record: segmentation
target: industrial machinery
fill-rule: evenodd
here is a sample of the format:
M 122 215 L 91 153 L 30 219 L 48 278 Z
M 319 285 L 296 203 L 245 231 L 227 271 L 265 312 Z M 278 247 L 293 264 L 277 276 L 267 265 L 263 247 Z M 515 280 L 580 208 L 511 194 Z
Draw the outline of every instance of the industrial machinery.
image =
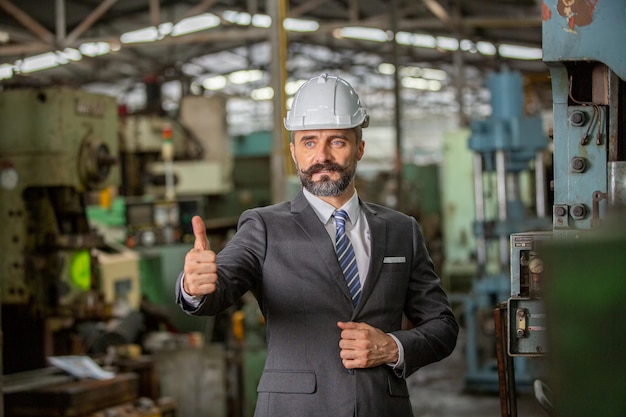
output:
M 625 317 L 623 303 L 625 294 L 623 253 L 626 243 L 624 208 L 626 204 L 626 149 L 624 139 L 624 109 L 626 89 L 626 56 L 624 52 L 626 12 L 623 2 L 598 0 L 543 2 L 543 57 L 551 73 L 554 120 L 554 200 L 551 231 L 516 233 L 511 236 L 511 294 L 494 311 L 498 347 L 501 408 L 502 417 L 516 416 L 516 367 L 511 358 L 521 357 L 540 362 L 534 384 L 536 397 L 551 416 L 621 416 L 626 408 L 624 374 L 626 366 L 622 349 L 624 339 L 621 324 Z
M 58 350 L 51 330 L 49 318 L 67 315 L 69 310 L 78 317 L 101 315 L 102 302 L 92 290 L 98 289 L 91 249 L 103 246 L 102 238 L 90 229 L 85 213 L 85 193 L 116 184 L 120 180 L 116 165 L 117 145 L 117 107 L 115 98 L 63 88 L 6 90 L 0 94 L 0 186 L 0 214 L 3 226 L 0 265 L 2 277 L 2 328 L 4 336 L 3 357 L 3 371 L 9 373 L 46 366 L 45 355 Z
M 231 137 L 226 134 L 225 102 L 222 97 L 188 96 L 182 98 L 179 118 L 161 114 L 128 114 L 120 117 L 121 168 L 124 182 L 111 210 L 91 206 L 89 216 L 105 230 L 122 228 L 124 237 L 117 240 L 131 248 L 139 257 L 143 301 L 150 304 L 167 318 L 168 332 L 198 335 L 203 346 L 180 346 L 170 341 L 155 349 L 149 349 L 155 359 L 163 394 L 176 399 L 182 416 L 204 415 L 208 416 L 239 415 L 245 399 L 247 409 L 254 406 L 257 375 L 262 369 L 265 350 L 265 345 L 249 346 L 254 334 L 251 330 L 245 346 L 234 343 L 231 336 L 230 316 L 234 311 L 227 311 L 217 317 L 194 317 L 184 314 L 171 296 L 187 252 L 193 244 L 191 217 L 199 213 L 204 219 L 212 249 L 218 252 L 236 227 L 239 215 L 246 209 L 271 203 L 270 178 L 271 132 L 262 131 Z M 170 337 L 155 331 L 150 340 Z M 238 376 L 245 374 L 254 376 L 244 383 Z
M 159 389 L 155 387 L 154 366 L 150 358 L 136 356 L 124 358 L 119 354 L 110 355 L 107 365 L 116 365 L 117 371 L 104 380 L 84 379 L 52 364 L 52 360 L 62 357 L 81 358 L 111 354 L 109 348 L 134 345 L 143 326 L 138 254 L 129 250 L 117 252 L 94 226 L 87 215 L 88 204 L 97 197 L 102 200 L 120 185 L 117 98 L 66 87 L 6 89 L 0 93 L 0 214 L 3 226 L 0 257 L 2 320 L 2 367 L 0 416 L 87 415 L 102 412 L 108 415 L 110 407 L 123 408 L 127 412 L 175 410 L 176 404 L 147 404 L 147 400 L 157 400 Z
M 62 87 L 6 90 L 0 93 L 0 216 L 3 225 L 0 259 L 2 318 L 2 375 L 14 374 L 47 368 L 47 357 L 77 352 L 82 345 L 67 323 L 111 316 L 100 288 L 95 249 L 105 246 L 102 237 L 90 228 L 85 212 L 87 193 L 116 185 L 119 180 L 117 161 L 117 106 L 115 98 Z M 113 383 L 125 384 L 122 380 Z
M 150 247 L 169 244 L 182 243 L 185 235 L 191 233 L 189 222 L 193 214 L 206 215 L 206 197 L 214 195 L 222 195 L 232 189 L 231 172 L 232 164 L 224 120 L 223 99 L 188 96 L 181 100 L 181 117 L 175 118 L 160 114 L 124 114 L 120 117 L 119 130 L 121 170 L 123 179 L 119 194 L 124 201 L 126 244 L 131 247 Z
M 487 85 L 491 93 L 492 114 L 488 119 L 472 121 L 469 148 L 474 151 L 474 187 L 475 213 L 474 232 L 477 244 L 476 256 L 477 270 L 470 294 L 463 297 L 467 332 L 466 349 L 467 363 L 466 388 L 473 391 L 498 391 L 498 378 L 495 349 L 492 328 L 484 323 L 491 323 L 491 311 L 498 301 L 509 294 L 509 236 L 515 232 L 547 227 L 549 223 L 545 215 L 545 198 L 546 194 L 544 156 L 548 141 L 539 115 L 526 115 L 524 111 L 522 78 L 520 73 L 505 69 L 488 77 Z M 533 193 L 537 198 L 528 198 Z M 524 189 L 533 191 L 525 194 Z M 524 378 L 520 371 L 519 378 Z

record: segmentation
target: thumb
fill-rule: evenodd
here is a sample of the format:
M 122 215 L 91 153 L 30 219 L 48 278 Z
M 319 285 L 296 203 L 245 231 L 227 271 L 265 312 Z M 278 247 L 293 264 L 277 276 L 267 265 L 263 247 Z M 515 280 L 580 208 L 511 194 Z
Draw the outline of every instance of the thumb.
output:
M 353 322 L 337 322 L 337 326 L 342 330 L 355 329 L 358 327 L 357 323 Z
M 194 216 L 191 221 L 192 225 L 193 231 L 195 238 L 194 248 L 202 250 L 210 250 L 210 244 L 206 232 L 206 228 L 205 224 L 203 220 L 200 216 Z

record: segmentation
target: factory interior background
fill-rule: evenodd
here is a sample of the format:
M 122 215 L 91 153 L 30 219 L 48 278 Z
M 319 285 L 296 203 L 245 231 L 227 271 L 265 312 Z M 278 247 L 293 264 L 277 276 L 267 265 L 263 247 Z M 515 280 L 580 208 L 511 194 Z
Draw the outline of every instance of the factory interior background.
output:
M 408 380 L 415 417 L 458 417 L 625 416 L 624 346 L 625 232 L 621 219 L 626 200 L 625 103 L 626 83 L 626 3 L 618 0 L 52 0 L 0 0 L 0 296 L 2 325 L 0 417 L 75 416 L 251 417 L 265 357 L 265 325 L 256 301 L 249 293 L 233 308 L 215 317 L 189 317 L 175 304 L 174 286 L 193 241 L 190 217 L 202 214 L 213 250 L 219 251 L 233 234 L 242 211 L 292 198 L 299 189 L 282 120 L 299 85 L 326 71 L 353 84 L 370 116 L 370 126 L 364 130 L 365 154 L 357 169 L 357 191 L 362 199 L 391 207 L 415 217 L 422 227 L 428 248 L 462 329 L 456 349 L 450 357 L 421 369 Z

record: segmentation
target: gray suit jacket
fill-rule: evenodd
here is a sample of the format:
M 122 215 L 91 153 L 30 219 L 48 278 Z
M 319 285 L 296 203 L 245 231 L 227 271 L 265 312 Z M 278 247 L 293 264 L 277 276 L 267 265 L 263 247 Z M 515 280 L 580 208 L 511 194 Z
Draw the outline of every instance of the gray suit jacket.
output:
M 333 242 L 301 191 L 292 201 L 246 211 L 241 215 L 237 233 L 218 255 L 218 284 L 216 292 L 205 297 L 197 308 L 192 309 L 181 299 L 179 282 L 176 288 L 177 303 L 190 315 L 214 315 L 229 307 L 248 290 L 253 292 L 265 317 L 268 349 L 264 371 L 259 383 L 255 417 L 349 417 L 360 416 L 383 417 L 413 416 L 405 378 L 423 366 L 441 360 L 451 353 L 456 344 L 458 326 L 426 249 L 421 231 L 415 219 L 386 207 L 360 202 L 370 228 L 372 247 L 369 271 L 358 306 L 354 307 L 334 251 Z M 405 365 L 400 377 L 387 365 L 366 369 L 346 370 L 339 356 L 340 330 L 337 321 L 365 322 L 397 337 L 404 347 Z M 413 327 L 408 330 L 402 328 L 403 312 Z

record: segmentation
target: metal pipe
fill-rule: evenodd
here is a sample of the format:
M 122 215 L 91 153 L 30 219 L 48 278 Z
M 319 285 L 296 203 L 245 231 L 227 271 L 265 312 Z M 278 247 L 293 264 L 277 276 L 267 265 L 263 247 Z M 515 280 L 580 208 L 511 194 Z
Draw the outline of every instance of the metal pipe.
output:
M 204 0 L 189 9 L 181 16 L 180 20 L 189 17 L 197 15 L 202 13 L 208 10 L 216 4 L 218 0 Z
M 160 10 L 160 4 L 159 0 L 150 0 L 149 8 L 150 20 L 152 26 L 156 27 L 161 23 Z
M 52 43 L 54 39 L 54 35 L 46 28 L 34 19 L 28 14 L 23 11 L 8 0 L 0 0 L 0 8 L 4 9 L 9 14 L 20 23 L 41 40 L 46 43 Z M 46 45 L 46 49 L 50 49 L 50 45 Z
M 494 310 L 494 320 L 497 364 L 499 387 L 501 417 L 511 417 L 517 414 L 517 408 L 515 386 L 510 384 L 511 379 L 514 383 L 514 364 L 507 352 L 506 348 L 507 334 L 506 315 L 507 307 L 506 303 L 500 303 Z M 513 387 L 513 391 L 509 390 Z
M 516 201 L 521 201 L 521 195 L 520 174 L 516 172 L 506 173 L 506 182 L 507 202 Z M 510 219 L 511 214 L 507 211 L 507 215 Z
M 485 216 L 484 203 L 483 176 L 482 154 L 477 152 L 474 156 L 474 192 L 475 214 L 476 222 L 484 225 Z M 485 241 L 484 232 L 482 236 L 477 236 L 477 261 L 479 270 L 483 270 L 486 264 L 486 241 Z
M 535 179 L 536 209 L 536 213 L 537 217 L 541 219 L 546 216 L 546 184 L 545 165 L 543 157 L 543 151 L 537 151 L 535 159 Z
M 273 0 L 268 3 L 268 7 L 272 21 L 272 27 L 269 35 L 272 48 L 271 71 L 271 85 L 274 91 L 273 106 L 273 137 L 271 159 L 271 168 L 272 180 L 271 189 L 273 202 L 283 201 L 286 193 L 285 187 L 287 173 L 292 165 L 287 163 L 289 159 L 287 136 L 283 124 L 283 119 L 286 114 L 286 106 L 285 85 L 287 77 L 286 63 L 287 59 L 287 36 L 283 24 L 287 11 L 287 0 Z
M 482 154 L 477 152 L 474 156 L 474 186 L 475 208 L 475 216 L 476 220 L 480 222 L 484 221 L 485 217 L 483 194 L 484 193 L 483 186 L 483 175 Z
M 396 137 L 395 146 L 395 159 L 396 193 L 396 202 L 397 206 L 400 210 L 404 210 L 403 183 L 402 137 L 402 104 L 400 88 L 401 88 L 400 72 L 400 68 L 398 56 L 398 44 L 395 38 L 398 28 L 398 17 L 397 12 L 398 4 L 398 0 L 392 0 L 391 3 L 392 28 L 394 36 L 394 40 L 392 48 L 392 54 L 393 64 L 395 68 L 394 77 L 394 98 L 395 102 L 394 119 Z
M 66 35 L 66 25 L 65 4 L 65 0 L 56 0 L 55 4 L 56 8 L 55 12 L 56 14 L 56 41 L 59 46 L 63 45 Z
M 463 55 L 461 50 L 457 50 L 452 53 L 453 66 L 455 75 L 454 82 L 455 96 L 458 107 L 458 116 L 459 126 L 464 127 L 469 126 L 469 119 L 466 113 L 463 95 L 464 88 L 466 84 L 464 75 L 465 63 L 464 65 Z
M 476 348 L 478 340 L 477 341 L 478 328 L 477 309 L 478 309 L 476 297 L 469 297 L 465 299 L 464 308 L 464 314 L 467 319 L 465 323 L 466 327 L 466 346 L 475 348 L 467 349 L 466 353 L 467 367 L 468 373 L 473 374 L 479 371 L 480 366 L 479 361 L 478 352 Z
M 67 46 L 70 46 L 76 42 L 81 35 L 85 32 L 112 7 L 118 0 L 104 0 L 82 21 L 77 25 L 67 37 L 66 42 Z
M 506 169 L 505 152 L 502 150 L 498 150 L 495 155 L 496 163 L 496 173 L 498 209 L 498 218 L 501 222 L 507 220 L 507 204 L 506 206 L 507 198 L 506 173 Z
M 466 112 L 464 96 L 464 89 L 466 85 L 465 76 L 465 63 L 463 54 L 460 48 L 452 52 L 452 57 L 454 72 L 454 86 L 458 108 L 458 122 L 460 127 L 468 127 L 470 123 Z M 461 39 L 464 36 L 458 24 L 461 20 L 461 7 L 460 2 L 456 1 L 452 10 L 452 18 L 448 15 L 440 15 L 436 16 L 444 22 L 447 19 L 449 26 L 452 21 L 454 28 L 453 35 Z M 433 1 L 430 5 L 426 2 L 429 8 L 434 7 Z
M 502 150 L 498 150 L 495 155 L 496 161 L 496 175 L 497 189 L 498 211 L 498 219 L 500 224 L 503 225 L 508 220 L 507 209 L 507 180 L 505 152 Z M 502 269 L 505 270 L 508 268 L 509 254 L 509 236 L 501 234 L 499 239 L 500 243 L 500 261 Z

